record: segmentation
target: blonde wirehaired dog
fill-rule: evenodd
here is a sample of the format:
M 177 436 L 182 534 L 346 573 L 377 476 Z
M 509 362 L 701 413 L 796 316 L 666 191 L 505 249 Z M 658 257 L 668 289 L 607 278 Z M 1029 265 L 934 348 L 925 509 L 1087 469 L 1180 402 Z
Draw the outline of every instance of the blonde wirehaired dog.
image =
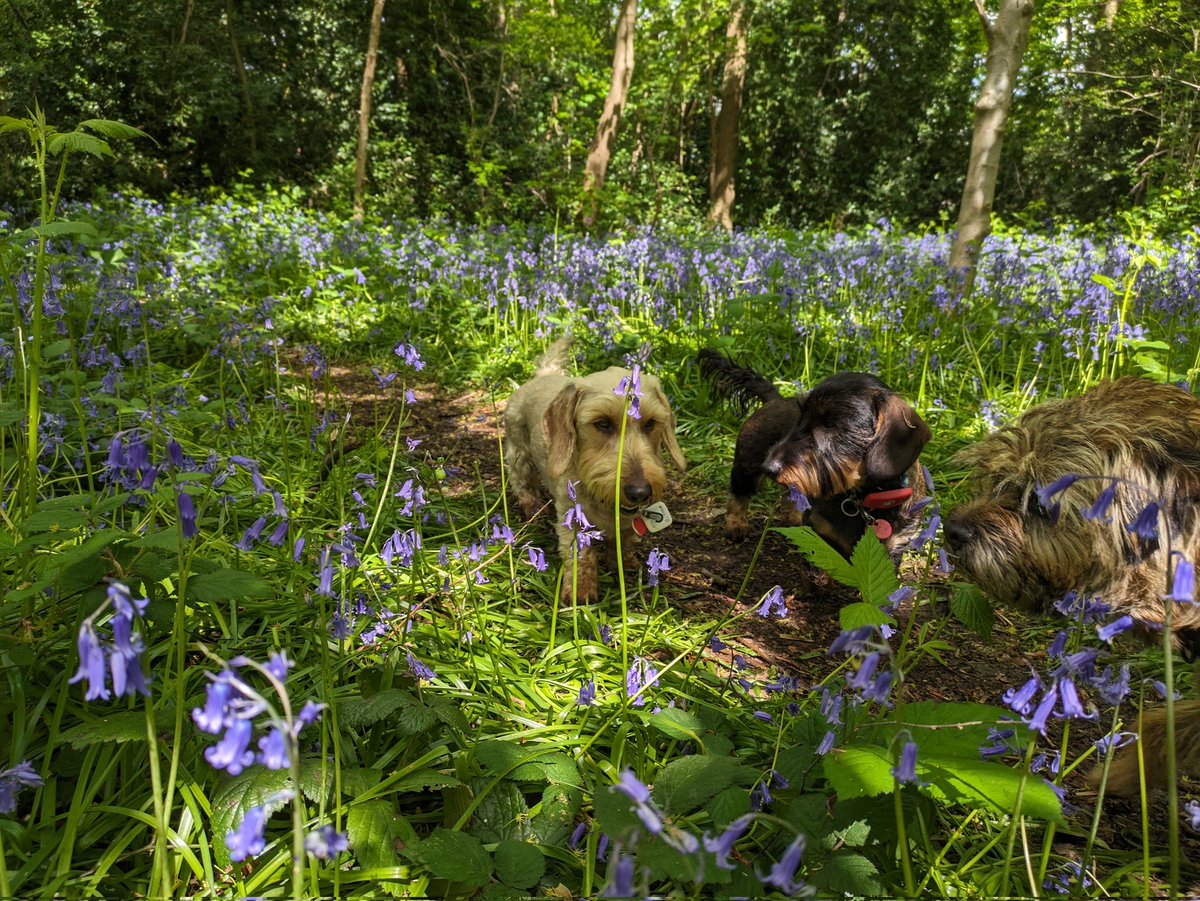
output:
M 687 464 L 675 436 L 676 418 L 657 377 L 618 367 L 576 378 L 566 371 L 570 337 L 557 340 L 540 359 L 535 377 L 512 393 L 505 414 L 506 466 L 514 494 L 526 518 L 530 518 L 542 507 L 542 499 L 548 492 L 555 505 L 560 557 L 564 564 L 561 600 L 595 601 L 599 594 L 597 551 L 589 540 L 596 529 L 602 533 L 606 556 L 615 558 L 613 535 L 619 526 L 623 552 L 640 540 L 634 525 L 641 511 L 660 500 L 668 483 L 661 456 L 665 450 L 681 472 Z M 635 395 L 625 396 L 639 380 L 641 396 L 636 399 L 638 419 L 627 414 Z M 619 453 L 624 419 L 623 453 Z M 578 511 L 582 512 L 587 523 L 579 522 Z
M 1128 613 L 1143 638 L 1157 641 L 1169 610 L 1173 645 L 1194 657 L 1200 644 L 1200 605 L 1170 599 L 1169 574 L 1180 553 L 1192 565 L 1200 559 L 1200 400 L 1181 389 L 1138 378 L 1126 378 L 1100 384 L 1080 396 L 1046 402 L 957 455 L 956 462 L 968 465 L 975 498 L 949 513 L 943 531 L 959 572 L 974 582 L 993 600 L 1030 609 L 1044 609 L 1071 591 L 1099 597 L 1115 618 Z M 1181 769 L 1200 768 L 1200 701 L 1176 704 L 1175 742 Z M 1165 778 L 1166 718 L 1161 708 L 1144 715 L 1141 736 L 1148 783 L 1161 785 Z M 1138 788 L 1137 749 L 1125 749 L 1111 764 L 1107 783 L 1109 792 L 1132 795 Z

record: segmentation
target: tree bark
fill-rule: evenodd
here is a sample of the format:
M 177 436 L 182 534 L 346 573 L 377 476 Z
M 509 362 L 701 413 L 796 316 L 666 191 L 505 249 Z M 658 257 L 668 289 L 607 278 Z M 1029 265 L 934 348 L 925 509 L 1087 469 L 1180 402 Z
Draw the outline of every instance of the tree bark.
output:
M 255 116 L 251 96 L 247 71 L 236 35 L 236 30 L 234 22 L 234 13 L 231 0 L 225 0 L 227 29 L 235 64 L 240 82 L 245 110 L 246 126 L 249 136 L 251 154 L 256 155 L 257 151 L 256 128 Z
M 607 168 L 612 156 L 621 115 L 626 104 L 634 68 L 634 37 L 637 12 L 637 0 L 624 0 L 617 22 L 610 87 L 594 138 L 589 148 L 584 170 L 584 206 L 581 218 L 584 225 L 589 227 L 595 223 L 599 208 L 599 194 L 604 184 Z
M 1035 0 L 1001 0 L 999 12 L 995 18 L 990 17 L 981 0 L 974 0 L 987 38 L 988 51 L 984 81 L 976 104 L 969 164 L 959 214 L 956 237 L 950 254 L 949 269 L 959 280 L 959 297 L 968 297 L 973 287 L 981 244 L 990 232 L 990 220 L 999 168 L 1004 131 L 1011 106 L 1016 77 L 1028 42 Z
M 367 171 L 367 154 L 372 92 L 375 75 L 382 18 L 385 0 L 375 0 L 372 14 L 360 96 L 359 122 L 354 191 L 354 218 L 358 221 L 362 220 L 364 213 L 364 199 Z
M 717 116 L 710 167 L 709 186 L 710 206 L 707 217 L 709 224 L 729 232 L 733 230 L 732 212 L 735 199 L 735 180 L 739 122 L 747 67 L 747 39 L 749 14 L 746 0 L 731 0 L 730 17 L 726 33 L 726 50 L 720 110 Z

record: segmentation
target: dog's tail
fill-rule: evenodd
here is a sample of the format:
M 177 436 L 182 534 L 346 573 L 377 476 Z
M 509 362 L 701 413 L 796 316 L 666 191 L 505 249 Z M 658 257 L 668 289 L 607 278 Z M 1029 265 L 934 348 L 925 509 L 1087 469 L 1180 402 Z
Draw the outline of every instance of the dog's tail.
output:
M 739 365 L 720 352 L 710 349 L 700 350 L 698 357 L 700 373 L 719 393 L 733 401 L 743 415 L 756 401 L 762 403 L 779 398 L 781 394 L 772 381 L 749 367 Z
M 567 364 L 570 358 L 570 350 L 573 340 L 573 335 L 568 333 L 554 341 L 550 346 L 538 359 L 536 363 L 536 376 L 557 375 L 567 375 Z

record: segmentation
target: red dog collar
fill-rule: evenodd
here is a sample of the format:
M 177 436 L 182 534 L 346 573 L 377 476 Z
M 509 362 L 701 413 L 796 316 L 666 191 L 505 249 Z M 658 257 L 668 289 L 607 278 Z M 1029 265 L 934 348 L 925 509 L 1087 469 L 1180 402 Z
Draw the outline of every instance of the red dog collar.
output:
M 865 494 L 862 499 L 862 506 L 869 510 L 885 510 L 898 507 L 911 498 L 913 492 L 911 487 L 902 487 L 896 489 L 877 491 Z

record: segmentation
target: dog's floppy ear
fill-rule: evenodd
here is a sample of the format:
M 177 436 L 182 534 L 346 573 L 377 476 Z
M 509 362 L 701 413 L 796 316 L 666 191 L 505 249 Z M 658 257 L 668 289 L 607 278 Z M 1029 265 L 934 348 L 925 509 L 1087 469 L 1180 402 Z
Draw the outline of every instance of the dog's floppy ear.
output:
M 876 434 L 865 455 L 865 472 L 868 480 L 877 483 L 889 481 L 905 473 L 915 462 L 931 436 L 931 431 L 911 406 L 895 393 L 884 396 L 878 408 Z
M 551 475 L 557 479 L 566 473 L 575 457 L 577 437 L 575 423 L 576 411 L 581 394 L 573 384 L 568 384 L 561 389 L 547 408 L 542 418 L 542 426 L 548 449 L 548 461 Z
M 685 471 L 687 467 L 687 462 L 677 441 L 675 433 L 676 423 L 676 417 L 665 394 L 656 380 L 654 384 L 648 385 L 649 390 L 652 394 L 656 403 L 666 412 L 667 421 L 663 423 L 663 440 L 666 448 L 672 460 L 680 472 Z M 643 384 L 649 381 L 649 377 L 644 377 Z

